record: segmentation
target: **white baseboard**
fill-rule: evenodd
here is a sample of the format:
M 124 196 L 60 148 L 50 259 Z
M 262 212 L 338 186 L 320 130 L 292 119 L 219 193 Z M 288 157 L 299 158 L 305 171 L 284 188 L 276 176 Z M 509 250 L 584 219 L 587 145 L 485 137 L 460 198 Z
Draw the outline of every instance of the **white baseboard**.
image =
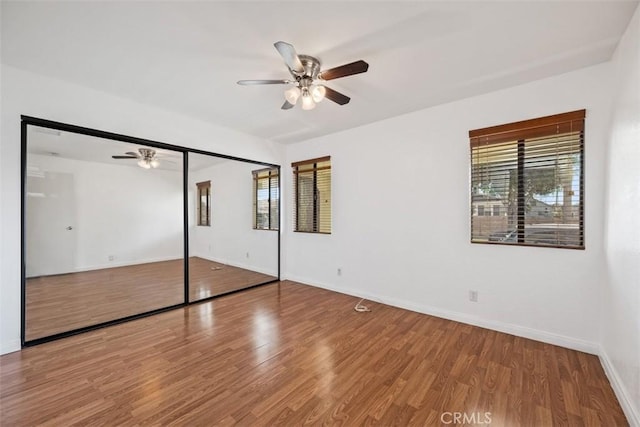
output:
M 448 310 L 391 297 L 377 295 L 360 291 L 356 295 L 352 289 L 347 289 L 299 277 L 288 275 L 286 279 L 338 292 L 359 298 L 363 298 L 416 312 L 493 330 L 517 336 L 564 347 L 591 354 L 598 355 L 600 347 L 597 343 L 522 326 L 483 318 L 465 313 Z
M 75 269 L 75 272 L 81 272 L 88 271 L 111 268 L 119 267 L 123 267 L 137 265 L 159 262 L 169 261 L 176 260 L 182 260 L 184 255 L 179 255 L 177 256 L 158 257 L 125 262 L 108 262 L 108 263 L 90 266 L 79 267 Z
M 196 257 L 222 264 L 253 271 L 272 276 L 277 277 L 277 272 L 273 272 L 263 268 L 257 267 L 253 265 L 231 261 L 225 259 L 215 258 L 207 255 L 195 254 L 191 254 L 190 253 L 191 257 Z
M 620 378 L 614 366 L 603 347 L 600 346 L 599 358 L 613 390 L 631 427 L 640 427 L 640 408 L 634 406 L 633 401 L 630 397 L 626 388 Z
M 21 344 L 20 339 L 16 339 L 12 340 L 9 340 L 4 342 L 0 342 L 0 355 L 2 355 L 18 351 L 21 349 Z
M 159 262 L 170 261 L 179 259 L 180 260 L 184 258 L 180 255 L 176 256 L 158 257 L 125 262 L 118 262 L 114 261 L 101 264 L 86 266 L 77 267 L 73 270 L 68 272 L 61 272 L 55 274 L 65 274 L 98 270 L 111 268 L 131 266 L 150 263 Z M 27 276 L 27 278 L 38 277 L 41 275 L 33 275 L 31 276 Z

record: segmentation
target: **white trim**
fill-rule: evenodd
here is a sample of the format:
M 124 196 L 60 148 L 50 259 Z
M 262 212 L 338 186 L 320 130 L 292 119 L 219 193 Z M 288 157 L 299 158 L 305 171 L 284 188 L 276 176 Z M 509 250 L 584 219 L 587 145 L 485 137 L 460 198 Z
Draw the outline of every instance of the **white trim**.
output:
M 2 355 L 14 352 L 21 350 L 21 343 L 19 339 L 15 339 L 13 340 L 9 340 L 5 342 L 0 343 L 0 355 Z
M 176 256 L 159 257 L 139 260 L 127 262 L 114 262 L 112 261 L 104 264 L 80 267 L 76 267 L 73 271 L 56 273 L 55 275 L 65 274 L 98 270 L 105 269 L 138 265 L 151 263 L 158 262 L 170 261 L 175 260 L 183 260 L 183 254 Z M 35 277 L 39 277 L 42 275 L 35 275 L 31 276 L 26 276 L 27 279 Z
M 110 262 L 106 264 L 74 268 L 74 271 L 66 273 L 57 273 L 60 274 L 66 274 L 76 272 L 83 272 L 104 269 L 131 266 L 159 262 L 178 260 L 182 260 L 184 256 L 180 255 L 178 256 L 160 257 L 134 261 L 130 262 Z M 190 254 L 190 257 L 197 257 L 231 266 L 250 270 L 268 275 L 277 276 L 277 273 L 270 272 L 266 269 L 258 268 L 248 264 L 233 262 L 222 259 L 216 259 L 205 255 L 197 254 Z
M 601 345 L 600 348 L 599 357 L 605 373 L 629 423 L 631 427 L 640 427 L 640 417 L 639 408 L 634 407 L 634 405 L 624 384 L 621 380 L 614 366 L 603 347 Z
M 198 254 L 190 254 L 190 257 L 196 257 L 200 258 L 214 262 L 227 265 L 234 267 L 240 268 L 272 276 L 277 277 L 277 270 L 275 273 L 266 269 L 256 267 L 252 265 L 241 263 L 233 262 L 223 259 L 210 257 L 210 256 Z
M 483 318 L 465 313 L 447 310 L 391 297 L 381 296 L 359 291 L 356 295 L 352 289 L 347 289 L 310 280 L 300 277 L 287 276 L 287 279 L 305 284 L 315 283 L 309 286 L 314 286 L 353 296 L 359 298 L 363 298 L 416 312 L 493 330 L 568 348 L 591 354 L 598 355 L 600 347 L 597 343 L 518 325 Z
M 127 262 L 114 262 L 112 261 L 105 264 L 91 266 L 81 267 L 77 267 L 74 272 L 81 272 L 104 269 L 119 267 L 123 267 L 159 262 L 163 262 L 167 261 L 180 260 L 184 259 L 182 254 L 176 256 L 158 257 Z

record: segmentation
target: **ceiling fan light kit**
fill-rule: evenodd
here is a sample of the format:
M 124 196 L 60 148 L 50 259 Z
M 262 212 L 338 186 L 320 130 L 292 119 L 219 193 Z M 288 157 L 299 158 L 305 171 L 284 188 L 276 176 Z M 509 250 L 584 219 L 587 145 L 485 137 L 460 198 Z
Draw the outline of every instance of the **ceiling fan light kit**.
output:
M 295 86 L 286 90 L 284 94 L 285 94 L 285 99 L 290 103 L 294 105 L 295 105 L 297 101 L 301 94 L 301 90 L 296 86 Z
M 326 89 L 324 86 L 318 85 L 313 85 L 311 88 L 311 94 L 313 99 L 316 103 L 321 102 L 324 98 L 326 94 Z
M 321 71 L 320 62 L 317 58 L 307 55 L 298 55 L 291 44 L 280 41 L 273 44 L 283 58 L 294 80 L 241 80 L 236 83 L 240 85 L 289 84 L 294 86 L 284 91 L 285 102 L 281 107 L 284 111 L 293 108 L 301 97 L 302 110 L 310 110 L 315 108 L 316 104 L 322 101 L 325 97 L 340 105 L 349 104 L 350 98 L 345 95 L 325 86 L 325 81 L 366 72 L 369 64 L 361 60 L 327 70 Z
M 309 89 L 304 89 L 302 95 L 302 109 L 305 110 L 311 110 L 315 108 L 316 104 L 313 99 L 308 90 Z
M 137 163 L 139 167 L 146 169 L 154 169 L 160 166 L 160 162 L 156 157 L 156 151 L 152 149 L 144 148 L 139 148 L 138 153 L 132 152 L 128 152 L 123 155 L 115 155 L 111 158 L 118 159 L 138 159 Z
M 139 166 L 145 169 L 158 168 L 159 164 L 158 160 L 155 159 L 151 160 L 146 159 L 142 159 L 137 162 L 138 166 Z

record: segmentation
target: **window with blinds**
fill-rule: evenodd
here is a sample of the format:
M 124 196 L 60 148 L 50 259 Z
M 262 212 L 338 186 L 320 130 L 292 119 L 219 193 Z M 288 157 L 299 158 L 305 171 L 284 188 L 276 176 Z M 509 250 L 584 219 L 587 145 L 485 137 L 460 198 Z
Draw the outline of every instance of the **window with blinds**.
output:
M 471 242 L 584 249 L 584 132 L 585 110 L 572 112 L 470 131 L 471 163 Z
M 294 178 L 294 231 L 301 232 L 320 233 L 331 234 L 331 167 L 330 156 L 292 163 Z
M 260 230 L 279 230 L 279 201 L 280 197 L 279 178 L 279 168 L 268 168 L 259 170 L 252 171 L 253 179 L 253 228 Z
M 211 184 L 209 180 L 205 182 L 201 182 L 196 184 L 197 188 L 197 226 L 211 226 Z

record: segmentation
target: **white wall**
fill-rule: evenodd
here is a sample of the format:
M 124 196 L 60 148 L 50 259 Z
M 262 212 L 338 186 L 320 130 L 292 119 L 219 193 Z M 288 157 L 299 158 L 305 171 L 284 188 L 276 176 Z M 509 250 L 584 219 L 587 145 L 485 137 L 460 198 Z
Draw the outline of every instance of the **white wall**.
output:
M 252 213 L 253 209 L 252 200 L 253 184 L 251 171 L 263 168 L 263 166 L 233 161 L 225 161 L 190 174 L 190 209 L 190 255 L 207 259 L 276 276 L 278 272 L 278 232 L 253 229 Z M 195 226 L 196 182 L 211 181 L 211 226 Z
M 601 340 L 602 349 L 601 358 L 624 410 L 631 425 L 640 426 L 640 8 L 638 8 L 613 58 L 616 85 L 608 153 L 607 189 L 605 234 L 606 278 L 604 282 Z
M 291 207 L 286 208 L 288 226 L 284 241 L 284 277 L 419 311 L 483 326 L 590 352 L 597 352 L 600 293 L 603 278 L 603 192 L 605 143 L 609 118 L 611 69 L 608 63 L 516 87 L 432 108 L 287 147 L 285 164 L 331 154 L 333 198 L 333 234 L 317 235 L 291 232 Z M 586 108 L 586 250 L 501 246 L 470 243 L 468 130 Z M 479 302 L 468 302 L 468 291 L 478 290 Z M 292 187 L 290 173 L 283 173 L 290 194 Z
M 183 205 L 182 172 L 158 169 L 146 170 L 138 167 L 124 166 L 41 155 L 29 154 L 28 165 L 36 167 L 41 171 L 72 174 L 74 178 L 75 206 L 71 207 L 75 212 L 76 222 L 72 231 L 75 238 L 75 253 L 73 269 L 79 271 L 183 258 Z M 40 233 L 37 241 L 26 241 L 27 245 L 42 245 L 40 240 L 48 237 L 49 233 Z M 29 272 L 29 259 L 27 259 L 27 272 Z M 109 256 L 115 257 L 110 261 Z
M 0 85 L 2 89 L 0 131 L 0 201 L 2 242 L 0 257 L 0 354 L 20 349 L 20 128 L 20 118 L 21 114 L 184 146 L 198 148 L 214 152 L 279 164 L 282 149 L 276 144 L 184 116 L 79 86 L 2 65 Z

